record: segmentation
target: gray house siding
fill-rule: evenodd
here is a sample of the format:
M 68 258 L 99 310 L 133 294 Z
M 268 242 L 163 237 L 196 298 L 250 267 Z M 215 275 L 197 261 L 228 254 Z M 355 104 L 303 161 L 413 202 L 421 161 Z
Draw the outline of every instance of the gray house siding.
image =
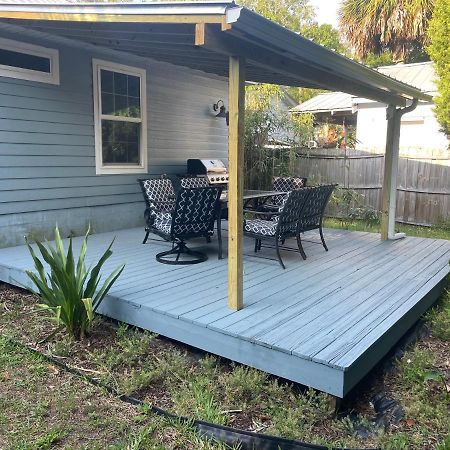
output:
M 148 174 L 179 173 L 185 171 L 185 160 L 190 157 L 227 158 L 227 128 L 224 120 L 215 118 L 210 106 L 219 99 L 227 99 L 227 80 L 181 67 L 87 47 L 73 46 L 67 42 L 45 37 L 36 38 L 36 32 L 14 32 L 2 30 L 0 25 L 0 37 L 56 48 L 60 51 L 60 86 L 10 78 L 0 77 L 0 247 L 23 243 L 23 235 L 41 237 L 50 233 L 56 222 L 65 234 L 82 234 L 88 223 L 98 232 L 135 226 L 142 224 L 143 201 L 135 175 L 95 175 L 92 57 L 147 69 Z

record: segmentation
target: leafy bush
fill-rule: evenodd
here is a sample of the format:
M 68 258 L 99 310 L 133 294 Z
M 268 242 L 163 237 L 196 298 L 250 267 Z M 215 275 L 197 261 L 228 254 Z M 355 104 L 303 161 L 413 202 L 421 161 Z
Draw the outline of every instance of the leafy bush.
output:
M 450 53 L 450 2 L 447 0 L 436 0 L 435 7 L 429 29 L 429 36 L 431 40 L 431 44 L 427 49 L 431 57 L 435 62 L 435 69 L 438 77 L 437 84 L 439 95 L 435 98 L 436 110 L 436 116 L 444 132 L 450 136 L 450 73 L 449 69 Z
M 349 218 L 353 220 L 360 220 L 366 224 L 370 226 L 380 225 L 380 215 L 378 211 L 374 209 L 369 206 L 363 206 L 361 207 L 351 208 L 349 214 Z
M 244 182 L 247 189 L 271 189 L 273 176 L 291 176 L 298 175 L 298 147 L 312 138 L 313 134 L 313 127 L 312 116 L 294 116 L 279 109 L 275 106 L 264 104 L 264 96 L 262 99 L 256 96 L 257 91 L 252 93 L 255 99 L 251 102 L 256 109 L 246 109 L 244 142 L 245 150 L 245 170 L 246 176 Z
M 83 241 L 77 263 L 75 264 L 73 251 L 72 238 L 70 238 L 68 250 L 66 254 L 58 227 L 55 227 L 55 246 L 48 243 L 46 247 L 40 242 L 35 242 L 44 262 L 50 266 L 50 274 L 46 273 L 44 265 L 27 240 L 27 245 L 34 262 L 37 273 L 27 270 L 27 275 L 31 278 L 37 289 L 34 293 L 40 296 L 42 302 L 39 306 L 44 309 L 52 312 L 59 329 L 66 328 L 69 335 L 76 339 L 82 338 L 92 322 L 95 312 L 113 284 L 123 271 L 124 265 L 118 267 L 107 277 L 102 287 L 98 289 L 101 279 L 100 271 L 104 263 L 112 254 L 111 248 L 114 241 L 113 240 L 94 268 L 86 268 L 85 261 L 89 231 L 88 230 Z
M 348 229 L 355 220 L 359 220 L 370 226 L 378 225 L 380 222 L 380 216 L 379 211 L 363 204 L 364 197 L 356 191 L 347 188 L 337 187 L 332 195 L 331 203 L 336 209 L 335 213 L 341 222 L 341 227 Z

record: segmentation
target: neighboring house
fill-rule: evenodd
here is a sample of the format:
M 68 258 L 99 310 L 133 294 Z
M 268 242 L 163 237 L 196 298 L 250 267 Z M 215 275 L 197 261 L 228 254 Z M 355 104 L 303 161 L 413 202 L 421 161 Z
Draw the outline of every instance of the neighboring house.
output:
M 313 113 L 319 122 L 340 123 L 345 116 L 346 124 L 355 123 L 357 127 L 356 138 L 358 149 L 380 152 L 384 151 L 386 139 L 386 104 L 362 98 L 357 98 L 341 92 L 321 94 L 290 110 L 295 113 Z M 449 145 L 449 140 L 442 132 L 434 114 L 432 102 L 421 102 L 414 111 L 406 114 L 402 117 L 400 145 L 401 150 L 412 149 L 445 150 Z M 419 88 L 425 93 L 432 95 L 436 94 L 434 63 L 430 62 L 379 67 L 378 71 L 386 75 Z

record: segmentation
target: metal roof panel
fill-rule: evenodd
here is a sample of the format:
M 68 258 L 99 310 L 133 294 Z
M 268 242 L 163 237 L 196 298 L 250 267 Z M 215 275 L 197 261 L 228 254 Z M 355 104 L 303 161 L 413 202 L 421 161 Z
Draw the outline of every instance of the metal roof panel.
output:
M 366 67 L 310 41 L 263 17 L 230 1 L 101 3 L 82 3 L 36 1 L 0 1 L 0 17 L 19 25 L 97 45 L 183 65 L 219 75 L 227 75 L 227 60 L 229 55 L 243 56 L 247 58 L 249 81 L 264 82 L 297 86 L 318 87 L 335 91 L 345 91 L 355 95 L 403 106 L 409 98 L 430 99 L 417 89 Z M 163 40 L 154 45 L 145 45 L 148 39 L 152 40 L 155 28 L 194 25 L 197 21 L 219 23 L 207 27 L 220 49 L 208 47 L 209 39 L 202 45 L 196 45 L 187 37 L 184 43 L 175 42 L 166 32 L 168 43 Z M 139 29 L 138 40 L 120 39 L 120 32 L 125 22 L 130 25 L 126 32 L 131 34 Z M 105 24 L 114 36 L 111 45 L 102 35 Z M 158 25 L 141 29 L 148 22 Z M 222 33 L 220 26 L 230 29 Z M 77 32 L 68 35 L 73 29 Z

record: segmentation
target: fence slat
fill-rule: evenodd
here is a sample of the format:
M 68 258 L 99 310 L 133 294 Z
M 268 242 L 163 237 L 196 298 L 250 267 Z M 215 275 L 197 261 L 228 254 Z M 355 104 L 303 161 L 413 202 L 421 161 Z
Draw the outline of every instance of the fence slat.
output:
M 441 151 L 420 152 L 411 150 L 400 156 L 397 198 L 397 221 L 419 225 L 431 225 L 436 223 L 440 220 L 450 219 L 450 153 Z M 381 200 L 381 194 L 384 163 L 384 155 L 357 150 L 323 149 L 301 149 L 299 152 L 298 175 L 305 176 L 313 183 L 337 183 L 344 188 L 353 189 L 364 196 L 364 205 L 379 209 Z M 333 214 L 335 208 L 331 208 L 329 213 Z

